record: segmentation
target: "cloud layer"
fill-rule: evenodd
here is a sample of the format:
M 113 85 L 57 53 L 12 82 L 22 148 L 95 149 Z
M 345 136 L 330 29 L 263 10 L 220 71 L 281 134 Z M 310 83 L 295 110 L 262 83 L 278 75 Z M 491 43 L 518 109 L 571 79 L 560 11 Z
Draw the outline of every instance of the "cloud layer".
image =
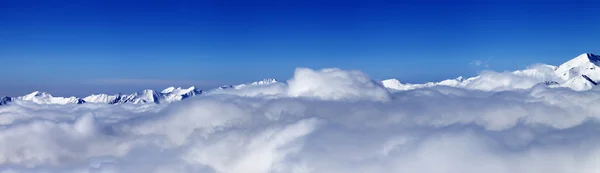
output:
M 279 173 L 345 173 L 349 172 L 432 173 L 442 172 L 455 173 L 505 172 L 524 173 L 540 172 L 549 173 L 577 172 L 588 173 L 599 171 L 597 159 L 600 155 L 598 120 L 600 113 L 600 92 L 594 89 L 580 92 L 564 88 L 550 88 L 540 85 L 498 91 L 440 86 L 404 91 L 388 91 L 361 72 L 336 69 L 313 70 L 300 68 L 288 82 L 240 89 L 222 90 L 171 104 L 121 105 L 86 104 L 82 105 L 44 105 L 16 103 L 0 107 L 0 172 L 134 172 Z M 500 82 L 495 88 L 524 82 L 512 81 L 509 75 L 508 82 Z M 513 74 L 495 73 L 491 76 Z

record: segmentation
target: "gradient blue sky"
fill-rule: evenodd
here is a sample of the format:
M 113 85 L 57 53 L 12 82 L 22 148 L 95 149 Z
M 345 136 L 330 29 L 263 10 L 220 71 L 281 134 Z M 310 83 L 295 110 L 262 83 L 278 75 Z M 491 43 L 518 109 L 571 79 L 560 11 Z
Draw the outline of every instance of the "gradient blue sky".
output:
M 193 84 L 205 88 L 271 78 L 285 80 L 291 77 L 295 67 L 359 69 L 376 79 L 397 78 L 402 81 L 415 82 L 435 81 L 460 76 L 473 76 L 486 67 L 471 64 L 477 60 L 487 62 L 489 69 L 501 71 L 520 69 L 534 63 L 559 64 L 583 52 L 600 53 L 600 4 L 589 1 L 358 1 L 245 1 L 115 1 L 109 0 L 53 1 L 3 0 L 0 3 L 0 61 L 3 71 L 0 75 L 0 95 L 20 95 L 35 90 L 49 91 L 61 95 L 82 95 L 101 92 L 131 92 L 145 88 L 158 88 L 170 85 L 188 86 Z

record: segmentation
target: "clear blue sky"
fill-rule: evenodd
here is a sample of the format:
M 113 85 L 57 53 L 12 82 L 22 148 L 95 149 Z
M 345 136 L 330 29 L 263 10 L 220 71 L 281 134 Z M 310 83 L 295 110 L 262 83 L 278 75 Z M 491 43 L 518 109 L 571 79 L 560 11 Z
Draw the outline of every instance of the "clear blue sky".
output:
M 83 95 L 92 92 L 130 92 L 146 88 L 159 88 L 170 84 L 184 86 L 193 84 L 204 88 L 251 81 L 267 78 L 289 79 L 295 67 L 359 69 L 376 79 L 398 78 L 402 81 L 419 82 L 474 75 L 485 67 L 469 64 L 476 60 L 487 61 L 489 69 L 501 71 L 519 69 L 534 63 L 558 64 L 583 52 L 600 53 L 600 4 L 589 1 L 391 1 L 295 1 L 279 0 L 253 1 L 249 0 L 229 1 L 225 0 L 203 1 L 116 1 L 109 0 L 52 1 L 2 0 L 0 4 L 0 58 L 2 66 L 0 95 L 19 95 L 34 90 L 50 91 L 59 95 Z

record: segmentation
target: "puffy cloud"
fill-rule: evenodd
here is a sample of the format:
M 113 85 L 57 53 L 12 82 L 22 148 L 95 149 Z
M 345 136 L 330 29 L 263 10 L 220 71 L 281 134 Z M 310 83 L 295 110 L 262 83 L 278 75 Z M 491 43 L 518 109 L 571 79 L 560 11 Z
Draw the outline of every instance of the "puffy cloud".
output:
M 384 101 L 389 99 L 389 94 L 386 89 L 377 82 L 372 81 L 366 74 L 359 71 L 345 71 L 338 69 L 332 68 L 316 71 L 305 68 L 297 68 L 293 78 L 288 81 L 289 86 L 288 95 L 295 97 L 314 97 L 329 100 L 352 100 L 365 98 L 366 99 Z
M 385 101 L 390 99 L 390 94 L 387 89 L 378 82 L 372 80 L 365 73 L 358 71 L 347 71 L 335 68 L 330 68 L 318 70 L 314 70 L 306 68 L 297 68 L 293 77 L 285 83 L 278 83 L 245 87 L 241 89 L 220 89 L 209 92 L 211 94 L 216 94 L 235 95 L 249 97 L 266 97 L 270 98 L 293 97 L 311 98 L 325 100 L 349 100 L 353 101 L 362 100 L 370 100 Z
M 580 92 L 562 88 L 550 88 L 539 85 L 518 90 L 488 91 L 442 86 L 389 93 L 383 90 L 362 73 L 332 69 L 320 70 L 298 69 L 294 77 L 285 84 L 258 86 L 191 98 L 185 101 L 161 105 L 85 105 L 41 105 L 16 102 L 0 108 L 0 172 L 132 172 L 281 173 L 318 173 L 385 172 L 395 173 L 430 172 L 468 173 L 490 172 L 494 173 L 513 172 L 517 173 L 548 172 L 552 173 L 573 172 L 590 173 L 599 170 L 597 159 L 600 155 L 600 129 L 596 128 L 600 112 L 600 92 L 596 89 Z M 269 94 L 254 94 L 258 91 L 273 91 L 278 90 Z M 340 89 L 334 91 L 326 86 Z

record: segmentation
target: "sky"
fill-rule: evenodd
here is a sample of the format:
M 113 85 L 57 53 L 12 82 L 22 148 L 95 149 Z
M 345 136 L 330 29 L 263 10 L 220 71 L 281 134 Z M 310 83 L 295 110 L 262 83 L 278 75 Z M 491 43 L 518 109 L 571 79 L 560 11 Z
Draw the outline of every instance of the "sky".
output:
M 0 63 L 3 71 L 0 75 L 0 95 L 17 96 L 36 90 L 48 91 L 57 95 L 84 95 L 101 92 L 112 93 L 121 92 L 126 93 L 148 88 L 157 89 L 171 85 L 185 87 L 192 85 L 205 88 L 256 81 L 264 78 L 289 79 L 297 66 L 317 69 L 331 67 L 360 70 L 377 79 L 397 78 L 402 81 L 411 82 L 435 81 L 462 76 L 473 76 L 484 70 L 504 71 L 521 69 L 535 63 L 560 64 L 582 53 L 600 53 L 600 44 L 597 39 L 600 34 L 600 3 L 590 1 L 347 1 L 123 1 L 101 0 L 75 1 L 49 1 L 3 0 L 0 4 Z

